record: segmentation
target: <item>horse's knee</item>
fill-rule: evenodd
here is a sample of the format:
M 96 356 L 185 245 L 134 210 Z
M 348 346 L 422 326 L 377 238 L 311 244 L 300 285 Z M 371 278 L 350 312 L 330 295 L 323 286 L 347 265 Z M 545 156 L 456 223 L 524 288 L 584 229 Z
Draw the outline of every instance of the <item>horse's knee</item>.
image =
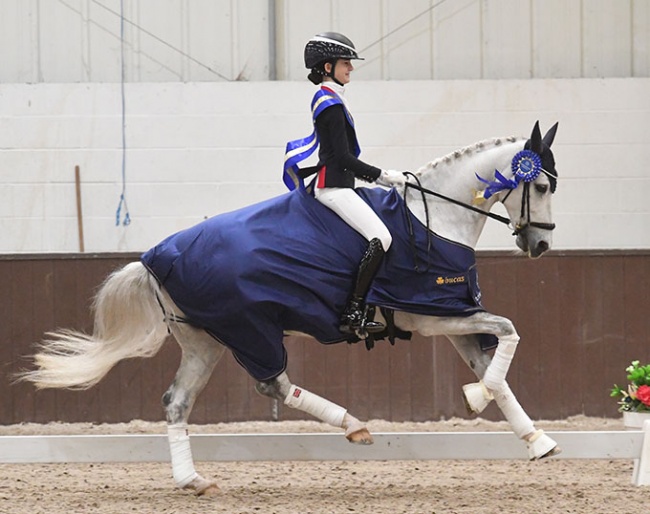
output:
M 514 325 L 511 320 L 506 318 L 502 318 L 497 324 L 497 334 L 499 341 L 504 340 L 515 340 L 517 343 L 519 340 L 519 336 Z

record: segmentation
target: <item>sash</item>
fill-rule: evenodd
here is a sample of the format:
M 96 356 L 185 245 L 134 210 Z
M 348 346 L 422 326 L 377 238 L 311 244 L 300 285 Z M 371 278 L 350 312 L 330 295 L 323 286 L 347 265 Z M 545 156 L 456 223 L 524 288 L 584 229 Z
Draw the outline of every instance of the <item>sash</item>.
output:
M 318 171 L 317 167 L 312 167 L 301 170 L 297 164 L 310 157 L 319 145 L 319 137 L 315 128 L 316 119 L 325 109 L 331 106 L 339 104 L 343 106 L 347 121 L 354 130 L 354 121 L 352 116 L 339 95 L 334 91 L 326 86 L 321 86 L 312 99 L 311 105 L 312 121 L 314 125 L 314 131 L 307 137 L 287 142 L 283 170 L 283 181 L 289 190 L 300 189 L 305 189 L 304 182 L 304 178 Z M 360 148 L 355 134 L 355 145 L 353 150 L 356 158 L 360 153 Z

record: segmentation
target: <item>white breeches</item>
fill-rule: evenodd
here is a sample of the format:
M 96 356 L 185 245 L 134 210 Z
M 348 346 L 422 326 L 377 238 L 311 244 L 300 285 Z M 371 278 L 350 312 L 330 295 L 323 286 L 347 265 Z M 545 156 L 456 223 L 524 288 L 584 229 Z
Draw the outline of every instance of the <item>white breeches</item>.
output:
M 354 190 L 350 188 L 340 188 L 326 187 L 324 188 L 315 188 L 314 194 L 316 199 L 333 211 L 351 227 L 366 238 L 369 241 L 375 238 L 380 240 L 384 251 L 388 250 L 392 242 L 392 236 L 385 225 L 372 209 L 364 200 L 360 198 Z

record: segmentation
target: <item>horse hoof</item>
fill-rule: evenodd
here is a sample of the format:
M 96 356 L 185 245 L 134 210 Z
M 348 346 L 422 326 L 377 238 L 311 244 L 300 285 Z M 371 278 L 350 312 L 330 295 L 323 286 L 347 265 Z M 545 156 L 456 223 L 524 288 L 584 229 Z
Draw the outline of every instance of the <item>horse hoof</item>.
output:
M 540 460 L 546 458 L 555 456 L 561 453 L 562 453 L 562 449 L 558 446 L 557 445 L 554 447 L 549 451 L 545 454 L 538 458 L 537 460 Z
M 213 496 L 221 492 L 215 482 L 209 481 L 199 476 L 183 488 L 194 491 L 196 496 Z
M 555 441 L 548 436 L 541 430 L 537 430 L 527 443 L 529 458 L 532 461 L 539 460 L 557 455 L 562 452 L 561 450 Z
M 372 436 L 365 427 L 345 435 L 349 442 L 356 444 L 365 445 L 370 445 L 374 443 Z
M 210 497 L 218 495 L 220 493 L 220 489 L 218 487 L 215 483 L 212 483 L 204 489 L 195 491 L 196 496 L 203 496 Z
M 493 399 L 493 395 L 486 388 L 482 381 L 481 382 L 475 383 L 467 384 L 462 387 L 464 403 L 469 414 L 478 414 L 482 412 Z

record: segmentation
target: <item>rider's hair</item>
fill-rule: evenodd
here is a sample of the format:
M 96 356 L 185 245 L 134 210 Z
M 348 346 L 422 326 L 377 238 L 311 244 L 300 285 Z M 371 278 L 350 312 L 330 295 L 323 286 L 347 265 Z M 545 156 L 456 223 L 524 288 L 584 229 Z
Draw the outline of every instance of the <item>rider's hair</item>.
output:
M 333 67 L 335 63 L 329 60 L 323 61 L 312 68 L 307 78 L 314 84 L 317 85 L 322 84 L 324 77 L 328 75 L 325 69 L 325 65 L 327 62 L 331 62 Z

